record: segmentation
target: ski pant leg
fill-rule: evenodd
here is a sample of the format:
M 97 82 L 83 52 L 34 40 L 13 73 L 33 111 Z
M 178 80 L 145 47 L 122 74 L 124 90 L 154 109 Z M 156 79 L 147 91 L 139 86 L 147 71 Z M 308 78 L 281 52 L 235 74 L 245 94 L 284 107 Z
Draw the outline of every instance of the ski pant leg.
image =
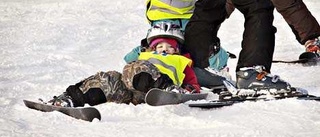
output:
M 250 67 L 259 65 L 263 65 L 266 69 L 266 71 L 270 72 L 273 55 L 275 43 L 275 36 L 276 28 L 272 25 L 274 17 L 273 12 L 274 8 L 270 0 L 232 0 L 235 7 L 244 15 L 245 19 L 245 29 L 243 34 L 242 49 L 240 53 L 236 71 L 243 67 Z
M 225 19 L 227 15 L 226 8 L 226 0 L 198 0 L 195 4 L 195 9 L 193 14 L 189 22 L 186 27 L 185 34 L 185 48 L 190 54 L 194 62 L 194 67 L 205 68 L 209 66 L 209 58 L 212 50 L 210 46 L 217 41 L 217 33 L 219 29 L 220 25 Z
M 226 10 L 227 14 L 226 18 L 229 18 L 235 9 L 235 8 L 231 0 L 226 0 Z
M 138 60 L 128 64 L 124 67 L 123 72 L 122 80 L 125 84 L 128 89 L 133 93 L 132 103 L 136 105 L 137 104 L 144 103 L 144 98 L 147 92 L 152 88 L 157 88 L 164 89 L 169 86 L 173 85 L 173 82 L 167 75 L 161 74 L 159 70 L 153 64 L 148 61 L 144 60 Z
M 305 4 L 304 4 L 302 0 L 270 0 L 274 3 L 273 4 L 277 10 L 284 18 L 288 24 L 291 28 L 296 37 L 297 40 L 303 45 L 307 40 L 315 38 L 319 36 L 320 36 L 320 27 L 317 21 L 307 8 Z
M 106 97 L 104 93 L 101 89 L 102 88 L 94 87 L 90 88 L 86 91 L 84 93 L 81 89 L 80 91 L 80 86 L 85 82 L 83 81 L 80 82 L 74 85 L 70 85 L 66 90 L 66 94 L 71 97 L 73 105 L 73 107 L 82 107 L 87 103 L 92 106 L 107 102 Z
M 132 92 L 127 89 L 122 81 L 122 74 L 116 71 L 110 71 L 106 72 L 98 72 L 98 73 L 87 78 L 81 82 L 75 85 L 81 91 L 82 91 L 84 103 L 87 103 L 92 106 L 107 102 L 125 103 L 128 104 L 131 102 L 132 98 Z M 76 98 L 71 94 L 76 92 L 74 89 L 72 93 L 70 91 L 70 95 L 71 97 L 73 102 L 75 101 L 73 100 L 78 100 L 81 98 Z

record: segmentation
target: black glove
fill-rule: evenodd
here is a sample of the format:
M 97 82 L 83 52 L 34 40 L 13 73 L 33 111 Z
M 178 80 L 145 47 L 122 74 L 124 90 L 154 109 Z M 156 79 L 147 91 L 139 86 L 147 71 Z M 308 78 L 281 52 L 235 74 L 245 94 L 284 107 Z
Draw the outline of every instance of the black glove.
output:
M 79 89 L 79 84 L 75 84 L 77 85 L 70 85 L 66 90 L 66 94 L 72 98 L 72 100 L 74 107 L 79 107 L 80 105 L 80 107 L 84 106 L 85 102 L 86 103 L 85 101 L 83 92 Z
M 215 39 L 214 37 L 214 42 L 209 46 L 210 50 L 209 48 L 211 54 L 212 54 L 216 55 L 220 50 L 220 40 L 217 36 Z
M 146 38 L 145 38 L 141 40 L 141 52 L 145 52 L 147 48 L 148 50 L 149 46 L 149 45 Z
M 233 59 L 236 58 L 236 55 L 232 53 L 227 51 L 227 52 L 229 55 L 229 57 Z

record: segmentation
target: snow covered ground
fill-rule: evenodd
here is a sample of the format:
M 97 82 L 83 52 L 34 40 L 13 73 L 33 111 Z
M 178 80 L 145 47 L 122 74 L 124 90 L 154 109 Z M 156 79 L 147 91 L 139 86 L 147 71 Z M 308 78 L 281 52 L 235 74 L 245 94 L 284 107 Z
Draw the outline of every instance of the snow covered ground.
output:
M 277 136 L 320 137 L 320 103 L 312 101 L 301 101 L 290 99 L 266 102 L 247 102 L 224 108 L 206 110 L 190 108 L 183 104 L 174 106 L 152 107 L 144 104 L 136 106 L 131 105 L 108 103 L 97 106 L 102 116 L 102 121 L 95 120 L 91 123 L 71 118 L 57 112 L 49 113 L 44 113 L 26 108 L 23 103 L 22 99 L 36 100 L 40 98 L 47 100 L 63 92 L 67 87 L 99 71 L 116 70 L 121 71 L 124 64 L 123 55 L 139 44 L 141 38 L 145 37 L 148 26 L 144 13 L 145 11 L 144 0 L 0 0 L 0 107 L 0 136 L 35 136 L 39 137 L 68 136 L 80 136 L 89 137 L 104 136 L 115 137 L 138 136 L 142 137 L 159 136 L 174 137 L 179 136 L 184 137 L 231 136 Z M 272 70 L 273 74 L 278 74 L 293 85 L 307 89 L 311 94 L 320 95 L 320 66 L 306 67 L 296 64 L 274 64 Z M 286 60 L 296 59 L 304 48 L 298 44 L 288 26 L 280 15 L 275 10 L 275 20 L 274 24 L 278 29 L 276 36 L 277 41 L 274 58 Z M 243 28 L 243 17 L 237 10 L 230 18 L 223 23 L 219 33 L 223 47 L 233 53 L 239 54 Z M 306 0 L 305 2 L 313 14 L 319 21 L 320 17 L 320 4 L 318 0 Z M 237 60 L 233 58 L 229 64 L 231 73 L 234 79 L 234 70 Z

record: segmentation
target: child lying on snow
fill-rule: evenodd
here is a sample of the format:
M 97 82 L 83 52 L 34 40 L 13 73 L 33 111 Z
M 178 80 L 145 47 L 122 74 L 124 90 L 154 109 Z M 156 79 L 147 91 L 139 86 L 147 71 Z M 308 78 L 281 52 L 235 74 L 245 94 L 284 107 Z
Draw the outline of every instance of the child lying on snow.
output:
M 49 101 L 49 103 L 58 106 L 74 107 L 83 106 L 86 102 L 90 105 L 95 105 L 107 102 L 125 103 L 127 104 L 131 103 L 136 104 L 144 103 L 144 97 L 150 88 L 159 88 L 169 90 L 177 89 L 176 91 L 184 93 L 188 92 L 191 93 L 200 93 L 200 86 L 194 73 L 193 69 L 191 69 L 192 60 L 179 54 L 179 47 L 184 40 L 184 38 L 180 28 L 169 23 L 160 23 L 151 28 L 148 33 L 147 40 L 151 51 L 147 52 L 141 52 L 137 61 L 132 62 L 126 65 L 123 70 L 123 75 L 117 71 L 99 72 L 95 75 L 91 76 L 80 82 L 74 85 L 69 86 L 63 94 Z

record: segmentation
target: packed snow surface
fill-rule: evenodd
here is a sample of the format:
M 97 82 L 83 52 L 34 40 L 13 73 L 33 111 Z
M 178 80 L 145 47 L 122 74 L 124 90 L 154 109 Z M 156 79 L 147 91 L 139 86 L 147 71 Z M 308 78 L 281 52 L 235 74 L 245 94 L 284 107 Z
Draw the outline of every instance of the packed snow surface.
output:
M 66 136 L 70 137 L 74 136 L 95 137 L 103 136 L 112 137 L 125 137 L 129 136 L 150 137 L 194 137 L 223 136 L 228 137 L 237 136 L 277 136 L 320 137 L 320 102 L 290 99 L 264 102 L 246 102 L 218 109 L 206 109 L 190 108 L 184 104 L 168 106 L 154 107 L 144 104 L 135 106 L 123 104 L 107 103 L 96 106 L 103 116 L 101 121 L 95 120 L 91 123 L 69 117 L 59 112 L 45 113 L 26 108 L 21 100 L 25 99 L 37 101 L 38 97 L 48 101 L 55 95 L 61 94 L 68 86 L 100 71 L 116 70 L 121 72 L 125 63 L 123 59 L 124 55 L 138 45 L 146 33 L 149 26 L 145 16 L 145 0 L 0 0 L 0 109 L 0 136 L 20 137 L 29 136 L 43 137 Z M 272 65 L 272 73 L 280 76 L 294 86 L 306 89 L 311 94 L 320 95 L 320 65 L 310 67 L 306 67 L 299 64 L 279 64 Z M 304 49 L 295 39 L 293 34 L 281 15 L 275 10 L 275 16 L 274 25 L 278 30 L 276 34 L 276 44 L 274 59 L 289 60 L 297 59 Z M 235 11 L 222 25 L 218 35 L 221 39 L 222 46 L 227 50 L 238 55 L 241 49 L 241 44 L 244 20 L 243 16 L 239 11 Z M 319 0 L 306 0 L 305 3 L 316 18 L 320 19 L 320 5 Z M 234 79 L 237 59 L 229 59 L 230 73 Z

